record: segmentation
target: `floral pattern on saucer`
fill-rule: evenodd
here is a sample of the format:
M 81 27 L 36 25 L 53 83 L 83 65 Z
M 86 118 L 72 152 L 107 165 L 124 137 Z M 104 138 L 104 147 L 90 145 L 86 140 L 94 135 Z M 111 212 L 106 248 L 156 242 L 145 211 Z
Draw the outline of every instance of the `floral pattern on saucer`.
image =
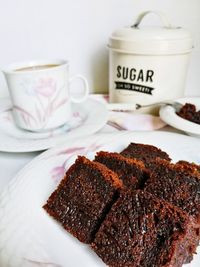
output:
M 16 127 L 14 123 L 11 111 L 12 105 L 9 98 L 0 99 L 0 136 L 1 140 L 0 147 L 0 151 L 9 152 L 15 152 L 19 153 L 26 152 L 41 151 L 55 146 L 59 143 L 67 142 L 73 138 L 84 137 L 82 136 L 91 135 L 100 130 L 106 123 L 108 119 L 108 111 L 106 108 L 105 104 L 99 102 L 89 97 L 84 103 L 72 103 L 72 108 L 71 106 L 73 116 L 69 119 L 69 123 L 53 131 L 45 132 L 33 132 L 22 130 Z
M 11 110 L 7 110 L 7 111 L 0 113 L 0 128 L 10 136 L 18 138 L 33 139 L 38 139 L 54 137 L 54 136 L 64 134 L 78 127 L 84 123 L 88 115 L 83 112 L 73 111 L 70 120 L 65 124 L 59 128 L 48 131 L 42 132 L 33 132 L 24 130 L 17 127 L 14 121 Z

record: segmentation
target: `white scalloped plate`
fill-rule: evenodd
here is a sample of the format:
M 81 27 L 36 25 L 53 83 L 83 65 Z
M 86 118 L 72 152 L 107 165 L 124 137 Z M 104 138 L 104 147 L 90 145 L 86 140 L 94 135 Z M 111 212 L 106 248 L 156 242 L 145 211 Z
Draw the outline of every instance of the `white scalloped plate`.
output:
M 168 152 L 175 162 L 180 159 L 187 160 L 200 164 L 200 141 L 194 138 L 182 135 L 163 132 L 139 132 L 135 133 L 121 132 L 120 133 L 104 134 L 87 137 L 80 140 L 72 140 L 64 145 L 61 145 L 42 154 L 36 158 L 23 169 L 19 173 L 5 189 L 0 196 L 0 267 L 7 267 L 101 267 L 105 266 L 102 262 L 89 248 L 78 241 L 69 234 L 41 208 L 51 193 L 56 187 L 63 176 L 64 172 L 74 161 L 77 155 L 85 155 L 92 159 L 96 151 L 103 149 L 111 151 L 120 151 L 131 142 L 137 142 L 151 144 L 155 145 Z M 185 265 L 188 267 L 199 267 L 200 257 L 200 249 L 191 264 Z
M 65 141 L 66 142 L 73 137 L 79 137 L 94 133 L 101 129 L 106 123 L 108 118 L 108 111 L 105 105 L 99 102 L 89 98 L 84 103 L 76 104 L 72 104 L 72 111 L 75 117 L 76 117 L 78 113 L 79 118 L 71 119 L 70 123 L 54 131 L 47 133 L 32 133 L 28 131 L 21 130 L 14 125 L 10 108 L 10 103 L 7 98 L 5 99 L 0 99 L 0 151 L 7 152 L 29 152 L 45 150 Z
M 200 125 L 197 124 L 184 119 L 177 115 L 174 108 L 168 105 L 161 107 L 159 114 L 160 114 L 161 119 L 169 125 L 173 127 L 183 131 L 187 134 L 191 136 L 200 138 Z M 179 99 L 176 101 L 179 102 L 183 104 L 188 103 L 194 104 L 196 106 L 197 110 L 200 110 L 200 97 L 187 97 Z

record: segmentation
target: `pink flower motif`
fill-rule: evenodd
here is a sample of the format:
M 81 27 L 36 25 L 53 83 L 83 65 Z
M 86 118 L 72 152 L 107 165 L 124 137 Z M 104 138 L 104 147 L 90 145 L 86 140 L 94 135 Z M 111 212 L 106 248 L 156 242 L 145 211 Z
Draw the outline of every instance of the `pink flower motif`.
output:
M 62 178 L 63 178 L 65 173 L 65 169 L 64 164 L 62 166 L 58 166 L 52 169 L 51 173 L 52 177 L 52 178 L 56 184 L 58 184 Z
M 77 118 L 81 117 L 80 112 L 77 111 L 73 113 L 73 117 Z
M 49 97 L 53 95 L 55 93 L 56 89 L 56 83 L 53 78 L 43 78 L 41 79 L 40 79 L 36 87 L 35 86 L 35 91 L 39 94 L 45 97 Z
M 57 156 L 66 154 L 68 155 L 64 162 L 60 165 L 53 168 L 50 173 L 52 178 L 56 184 L 57 185 L 61 180 L 64 176 L 66 171 L 66 165 L 68 162 L 70 158 L 71 160 L 73 156 L 78 155 L 84 155 L 90 152 L 95 151 L 101 148 L 103 144 L 99 144 L 93 143 L 90 146 L 86 147 L 75 147 L 67 149 L 56 154 Z
M 61 155 L 66 154 L 71 155 L 81 153 L 81 151 L 85 150 L 85 147 L 73 147 L 68 149 L 67 149 L 59 152 L 57 155 Z
M 12 123 L 13 121 L 12 115 L 13 114 L 9 113 L 10 111 L 9 109 L 9 112 L 4 112 L 6 113 L 5 114 L 3 118 L 5 121 L 10 122 Z

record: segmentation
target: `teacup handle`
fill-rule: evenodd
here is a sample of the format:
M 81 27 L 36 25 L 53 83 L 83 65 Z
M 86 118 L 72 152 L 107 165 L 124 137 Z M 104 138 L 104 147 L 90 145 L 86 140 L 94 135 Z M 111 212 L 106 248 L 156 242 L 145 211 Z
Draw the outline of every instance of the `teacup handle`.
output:
M 83 76 L 79 74 L 77 75 L 72 76 L 69 80 L 69 88 L 71 84 L 74 80 L 78 79 L 82 80 L 84 88 L 84 95 L 82 97 L 78 98 L 72 96 L 70 92 L 70 98 L 72 102 L 76 103 L 80 103 L 84 101 L 85 101 L 88 96 L 89 92 L 89 87 L 87 79 Z

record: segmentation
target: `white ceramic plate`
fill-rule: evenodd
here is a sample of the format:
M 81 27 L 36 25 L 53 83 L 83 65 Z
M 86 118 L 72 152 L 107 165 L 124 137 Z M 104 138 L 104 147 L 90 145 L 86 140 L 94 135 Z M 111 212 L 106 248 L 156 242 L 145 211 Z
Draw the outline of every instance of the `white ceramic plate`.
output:
M 151 132 L 147 133 L 139 132 L 135 133 L 123 132 L 112 134 L 104 134 L 87 137 L 80 140 L 72 140 L 64 145 L 60 145 L 56 148 L 47 151 L 36 158 L 21 171 L 3 191 L 0 196 L 0 266 L 3 267 L 73 267 L 101 267 L 105 266 L 102 262 L 89 248 L 78 241 L 69 234 L 41 208 L 57 186 L 67 168 L 73 163 L 77 155 L 85 155 L 92 159 L 96 151 L 103 149 L 111 151 L 120 151 L 131 142 L 137 142 L 151 144 L 155 145 L 168 152 L 174 161 L 182 159 L 194 162 L 200 165 L 200 143 L 198 139 L 182 135 L 163 132 Z M 194 258 L 193 262 L 186 267 L 199 267 L 200 257 L 200 249 Z
M 174 108 L 170 106 L 162 106 L 160 110 L 160 116 L 162 120 L 171 126 L 187 133 L 188 135 L 200 138 L 200 125 L 197 124 L 184 119 L 177 115 Z M 197 110 L 200 110 L 200 97 L 189 97 L 185 98 L 182 98 L 177 100 L 177 102 L 179 102 L 183 104 L 188 103 L 194 104 L 196 106 Z
M 78 104 L 72 104 L 72 111 L 73 117 L 70 119 L 69 123 L 58 129 L 54 131 L 42 133 L 35 133 L 27 131 L 22 130 L 16 127 L 13 120 L 8 99 L 0 99 L 0 140 L 1 138 L 0 147 L 0 151 L 9 152 L 28 152 L 44 150 L 52 147 L 61 142 L 65 141 L 67 142 L 70 138 L 83 136 L 94 133 L 102 128 L 106 124 L 108 117 L 108 111 L 105 105 L 92 99 L 87 99 L 84 103 Z

